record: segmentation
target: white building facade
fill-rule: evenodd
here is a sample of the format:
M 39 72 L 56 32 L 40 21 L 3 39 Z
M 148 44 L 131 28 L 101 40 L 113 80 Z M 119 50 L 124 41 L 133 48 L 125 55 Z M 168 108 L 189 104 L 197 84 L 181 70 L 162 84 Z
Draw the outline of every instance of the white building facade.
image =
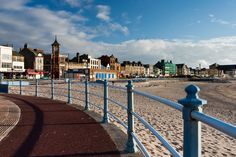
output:
M 44 59 L 42 53 L 39 53 L 35 55 L 34 69 L 37 71 L 41 72 L 42 70 L 43 72 L 44 67 L 43 69 L 44 65 L 43 66 L 44 62 Z
M 12 47 L 4 46 L 0 46 L 0 70 L 1 76 L 5 75 L 9 75 L 11 74 L 13 69 L 12 68 Z
M 21 77 L 23 76 L 21 75 L 25 72 L 24 63 L 24 56 L 20 55 L 20 54 L 15 52 L 14 50 L 12 53 L 12 69 L 15 76 L 17 75 Z
M 89 56 L 89 65 L 88 65 L 90 69 L 101 69 L 101 60 L 99 59 L 91 58 L 93 57 Z

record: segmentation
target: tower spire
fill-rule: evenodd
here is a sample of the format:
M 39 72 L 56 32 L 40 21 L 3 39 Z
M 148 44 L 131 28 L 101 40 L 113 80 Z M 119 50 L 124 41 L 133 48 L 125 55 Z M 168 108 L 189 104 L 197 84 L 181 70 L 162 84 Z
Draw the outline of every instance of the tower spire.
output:
M 55 35 L 55 40 L 52 45 L 52 46 L 55 45 L 60 45 L 57 40 L 57 35 Z

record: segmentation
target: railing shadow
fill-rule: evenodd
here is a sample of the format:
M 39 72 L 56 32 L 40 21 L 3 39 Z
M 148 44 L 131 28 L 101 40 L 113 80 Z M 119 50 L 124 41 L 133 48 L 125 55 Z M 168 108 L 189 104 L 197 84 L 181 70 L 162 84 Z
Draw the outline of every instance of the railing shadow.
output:
M 17 100 L 21 101 L 25 103 L 31 107 L 35 115 L 35 119 L 32 125 L 32 129 L 27 137 L 17 150 L 13 156 L 29 156 L 39 138 L 43 128 L 43 125 L 44 119 L 42 110 L 36 106 L 34 104 L 24 100 L 23 99 L 14 97 L 15 98 L 11 100 L 15 103 L 17 103 L 16 100 Z M 11 99 L 11 96 L 7 96 L 10 97 Z
M 54 154 L 54 155 L 34 156 L 35 157 L 79 157 L 77 156 L 81 157 L 79 156 L 83 157 L 81 156 L 86 157 L 102 157 L 100 156 L 104 157 L 119 156 L 120 154 L 120 152 L 118 151 L 109 151 L 105 152 L 101 152 L 87 153 L 78 153 L 72 154 L 58 155 Z M 125 152 L 124 153 L 125 155 Z

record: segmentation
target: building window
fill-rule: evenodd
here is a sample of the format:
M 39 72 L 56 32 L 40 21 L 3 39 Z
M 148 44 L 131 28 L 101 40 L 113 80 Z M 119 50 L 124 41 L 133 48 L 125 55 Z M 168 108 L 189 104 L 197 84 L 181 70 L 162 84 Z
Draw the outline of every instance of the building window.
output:
M 14 69 L 22 69 L 22 66 L 14 66 Z
M 12 58 L 12 56 L 8 54 L 2 54 L 2 60 L 11 60 Z
M 12 64 L 10 63 L 4 63 L 3 61 L 2 66 L 2 68 L 11 68 L 12 66 Z

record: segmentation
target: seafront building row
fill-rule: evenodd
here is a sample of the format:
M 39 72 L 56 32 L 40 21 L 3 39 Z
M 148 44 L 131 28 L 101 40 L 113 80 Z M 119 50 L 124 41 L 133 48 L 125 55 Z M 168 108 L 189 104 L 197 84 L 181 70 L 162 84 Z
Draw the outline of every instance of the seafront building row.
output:
M 118 60 L 114 55 L 103 55 L 97 58 L 93 58 L 93 57 L 87 54 L 81 54 L 77 52 L 73 58 L 69 58 L 69 54 L 61 53 L 60 50 L 60 45 L 55 37 L 55 40 L 52 44 L 52 53 L 46 53 L 41 49 L 35 49 L 28 47 L 28 44 L 25 44 L 23 48 L 20 48 L 19 52 L 14 51 L 12 46 L 6 45 L 0 46 L 0 79 L 6 78 L 10 79 L 19 78 L 27 78 L 31 79 L 36 78 L 51 78 L 56 79 L 65 78 L 84 79 L 87 75 L 89 79 L 93 81 L 106 79 L 111 80 L 122 78 L 151 77 L 185 77 L 189 76 L 210 77 L 236 77 L 236 65 L 219 65 L 215 63 L 209 66 L 209 69 L 198 67 L 194 69 L 188 67 L 185 63 L 179 64 L 174 64 L 170 59 L 169 61 L 161 60 L 154 65 L 150 64 L 144 64 L 140 61 L 137 62 L 133 61 L 123 61 L 121 64 Z

